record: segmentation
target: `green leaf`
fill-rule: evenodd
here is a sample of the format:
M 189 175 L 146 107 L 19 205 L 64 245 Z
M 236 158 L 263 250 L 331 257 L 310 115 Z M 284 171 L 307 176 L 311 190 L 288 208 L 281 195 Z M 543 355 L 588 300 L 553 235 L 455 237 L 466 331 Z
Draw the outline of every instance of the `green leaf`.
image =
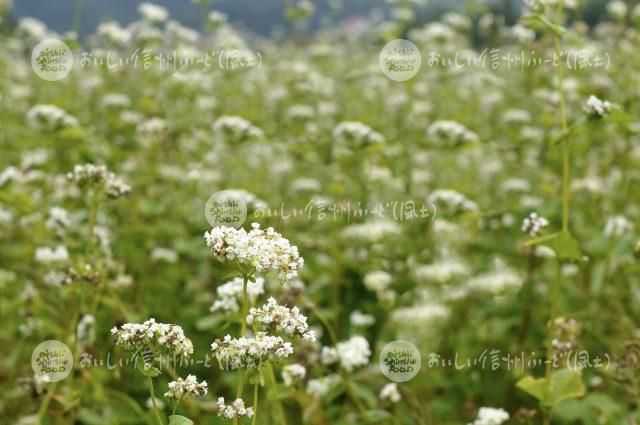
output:
M 577 242 L 567 231 L 563 231 L 551 234 L 532 239 L 525 244 L 526 246 L 535 245 L 541 245 L 546 246 L 554 251 L 560 260 L 566 260 L 579 261 L 583 258 Z
M 608 121 L 620 124 L 624 124 L 632 122 L 637 121 L 637 117 L 622 110 L 617 108 L 613 108 L 610 114 L 604 118 Z
M 546 382 L 545 378 L 535 378 L 529 375 L 521 379 L 516 383 L 516 387 L 524 391 L 539 400 L 541 403 L 545 401 L 546 397 Z
M 556 24 L 551 22 L 543 15 L 536 14 L 521 18 L 521 22 L 540 28 L 546 28 L 550 30 L 558 37 L 562 38 L 566 31 L 562 26 Z
M 521 379 L 517 382 L 516 387 L 524 391 L 539 400 L 542 405 L 547 406 L 553 406 L 564 400 L 575 398 L 583 396 L 585 392 L 585 388 L 581 380 L 581 370 L 562 369 L 552 373 L 551 386 L 551 394 L 548 393 L 546 378 L 534 378 L 531 376 L 527 376 Z
M 184 416 L 178 415 L 172 415 L 170 416 L 169 417 L 169 425 L 193 425 L 194 423 L 193 421 L 188 418 Z
M 157 368 L 153 366 L 150 364 L 145 363 L 142 359 L 137 358 L 136 361 L 136 366 L 138 370 L 143 375 L 149 377 L 156 377 L 161 374 L 161 371 Z
M 582 117 L 573 124 L 566 130 L 551 137 L 550 143 L 557 145 L 563 141 L 568 137 L 579 132 L 586 130 L 588 121 L 583 118 Z
M 363 415 L 363 420 L 367 423 L 377 423 L 383 420 L 391 417 L 390 413 L 384 410 L 380 409 L 374 409 L 366 411 Z

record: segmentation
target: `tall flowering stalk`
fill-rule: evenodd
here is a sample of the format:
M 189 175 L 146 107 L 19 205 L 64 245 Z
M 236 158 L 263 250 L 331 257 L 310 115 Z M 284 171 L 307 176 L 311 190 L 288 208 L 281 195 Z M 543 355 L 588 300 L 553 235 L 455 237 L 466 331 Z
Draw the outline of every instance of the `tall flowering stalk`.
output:
M 563 263 L 582 261 L 582 256 L 577 242 L 571 234 L 570 227 L 570 136 L 589 123 L 607 116 L 612 112 L 612 105 L 593 96 L 588 99 L 584 108 L 584 115 L 569 126 L 566 104 L 560 43 L 565 31 L 563 27 L 563 15 L 564 5 L 563 1 L 531 0 L 527 3 L 533 13 L 522 20 L 537 25 L 551 33 L 554 53 L 559 62 L 555 69 L 558 89 L 560 112 L 561 132 L 555 141 L 562 144 L 562 230 L 553 234 L 538 236 L 548 225 L 547 220 L 534 214 L 524 221 L 523 230 L 536 237 L 527 243 L 531 245 L 544 245 L 553 250 L 557 259 L 556 276 L 552 281 L 549 293 L 549 317 L 546 329 L 546 348 L 547 358 L 544 378 L 525 377 L 518 382 L 517 386 L 538 399 L 544 411 L 543 421 L 545 425 L 551 423 L 551 408 L 563 400 L 582 396 L 586 392 L 581 380 L 581 371 L 564 368 L 554 371 L 555 356 L 554 335 L 557 331 L 560 290 Z
M 215 341 L 210 345 L 222 370 L 240 370 L 234 403 L 226 405 L 223 396 L 218 399 L 217 415 L 233 420 L 236 425 L 239 417 L 251 417 L 254 425 L 257 419 L 259 387 L 265 385 L 266 380 L 263 374 L 263 366 L 267 370 L 269 381 L 275 392 L 275 381 L 272 364 L 279 362 L 293 353 L 292 345 L 281 337 L 258 331 L 261 328 L 291 337 L 315 341 L 315 335 L 308 327 L 306 319 L 295 306 L 293 309 L 278 305 L 272 297 L 264 307 L 250 309 L 251 300 L 248 289 L 249 282 L 256 282 L 255 273 L 275 272 L 281 282 L 285 283 L 293 280 L 304 263 L 295 246 L 272 228 L 262 229 L 254 222 L 250 231 L 225 227 L 215 227 L 204 235 L 207 244 L 218 259 L 230 267 L 232 271 L 229 276 L 242 276 L 242 300 L 241 329 L 239 338 L 233 338 L 229 335 Z M 253 373 L 249 382 L 253 384 L 253 407 L 245 407 L 242 395 L 248 373 Z M 247 325 L 251 325 L 255 331 L 253 337 L 247 336 Z M 285 422 L 281 407 L 277 405 L 281 423 Z

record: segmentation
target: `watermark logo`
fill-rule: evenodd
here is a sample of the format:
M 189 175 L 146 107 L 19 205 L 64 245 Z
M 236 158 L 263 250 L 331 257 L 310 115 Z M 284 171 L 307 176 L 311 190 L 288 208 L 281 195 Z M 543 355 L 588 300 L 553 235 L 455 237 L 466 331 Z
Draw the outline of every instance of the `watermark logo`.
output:
M 396 382 L 405 382 L 410 380 L 416 376 L 421 367 L 421 356 L 419 350 L 412 344 L 403 340 L 397 340 L 389 343 L 384 346 L 380 354 L 379 362 L 379 366 L 383 374 L 389 379 Z
M 48 340 L 39 344 L 32 353 L 31 363 L 35 374 L 39 376 L 47 376 L 50 383 L 60 381 L 67 377 L 73 368 L 73 356 L 69 347 L 63 342 L 56 340 Z
M 205 206 L 205 216 L 209 224 L 213 227 L 222 226 L 238 228 L 244 224 L 247 214 L 247 203 L 241 193 L 231 190 L 224 190 L 215 193 L 209 198 Z
M 39 77 L 47 81 L 57 81 L 66 77 L 72 69 L 74 62 L 72 51 L 67 44 L 60 40 L 56 39 L 47 39 L 40 42 L 33 50 L 31 60 L 33 70 Z
M 398 81 L 405 81 L 415 76 L 418 72 L 421 66 L 421 55 L 417 47 L 410 41 L 403 39 L 396 39 L 386 44 L 381 51 L 379 55 L 379 66 L 384 75 L 393 80 Z

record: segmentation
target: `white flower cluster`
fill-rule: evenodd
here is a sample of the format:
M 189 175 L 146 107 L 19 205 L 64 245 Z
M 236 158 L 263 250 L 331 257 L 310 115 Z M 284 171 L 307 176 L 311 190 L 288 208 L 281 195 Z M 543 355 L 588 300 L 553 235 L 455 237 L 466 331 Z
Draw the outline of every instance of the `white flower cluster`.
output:
M 35 254 L 35 260 L 39 263 L 43 264 L 60 263 L 68 261 L 69 255 L 66 247 L 61 245 L 54 248 L 46 247 L 40 247 L 36 249 Z
M 280 280 L 288 282 L 297 277 L 298 270 L 303 266 L 304 260 L 299 254 L 296 246 L 291 245 L 289 241 L 271 227 L 264 230 L 256 223 L 252 223 L 252 231 L 246 232 L 243 228 L 237 229 L 226 227 L 215 227 L 204 235 L 207 244 L 222 261 L 236 261 L 239 265 L 252 268 L 260 272 L 276 271 Z
M 353 326 L 360 327 L 367 327 L 372 326 L 375 322 L 375 318 L 371 315 L 362 313 L 360 310 L 354 310 L 350 316 L 350 321 Z
M 402 398 L 396 383 L 389 383 L 384 386 L 380 392 L 379 396 L 381 400 L 388 400 L 394 403 L 399 402 Z
M 413 273 L 419 282 L 431 282 L 441 284 L 447 283 L 468 276 L 470 272 L 468 265 L 460 260 L 454 259 L 446 259 L 430 264 L 417 266 Z
M 291 309 L 285 306 L 278 305 L 276 298 L 270 297 L 267 303 L 259 308 L 251 308 L 246 318 L 247 325 L 254 325 L 273 326 L 276 331 L 280 331 L 290 337 L 295 336 L 304 340 L 315 342 L 316 338 L 314 330 L 309 329 L 307 322 L 307 317 L 301 314 L 297 306 L 295 306 Z
M 470 200 L 464 195 L 452 189 L 436 189 L 427 198 L 428 203 L 435 206 L 438 213 L 442 212 L 452 214 L 469 211 L 477 211 L 478 207 L 476 203 Z
M 358 335 L 354 335 L 346 341 L 340 342 L 334 348 L 328 347 L 323 347 L 321 354 L 321 362 L 324 364 L 331 364 L 338 361 L 341 368 L 348 372 L 350 372 L 357 368 L 368 364 L 371 355 L 371 351 L 367 339 Z
M 50 229 L 55 229 L 66 228 L 71 224 L 71 220 L 68 211 L 62 208 L 58 207 L 52 207 L 49 211 L 49 217 L 45 223 L 45 226 Z
M 226 137 L 227 140 L 234 142 L 240 142 L 249 139 L 261 139 L 264 135 L 263 131 L 249 121 L 239 116 L 230 116 L 226 115 L 220 117 L 214 122 L 212 127 L 215 132 Z
M 485 407 L 481 407 L 478 412 L 478 416 L 476 420 L 470 425 L 499 425 L 505 422 L 509 419 L 509 414 L 504 409 L 498 408 Z
M 285 385 L 290 386 L 295 383 L 302 380 L 306 377 L 306 368 L 300 364 L 295 363 L 288 365 L 284 366 L 282 372 L 282 377 Z
M 276 363 L 293 353 L 293 349 L 290 342 L 284 342 L 281 337 L 271 336 L 263 332 L 257 332 L 254 338 L 243 337 L 236 339 L 232 339 L 230 335 L 226 335 L 223 340 L 217 339 L 212 343 L 211 348 L 222 369 L 227 370 L 235 370 L 241 368 L 260 368 L 264 362 L 269 361 Z
M 587 114 L 594 117 L 604 117 L 610 114 L 612 110 L 612 106 L 609 101 L 599 99 L 595 96 L 591 95 L 588 99 L 585 105 L 584 109 Z
M 219 11 L 213 10 L 209 12 L 208 17 L 208 22 L 212 24 L 218 25 L 224 23 L 228 21 L 228 15 L 225 13 Z
M 624 234 L 633 232 L 635 227 L 632 221 L 631 221 L 622 215 L 617 215 L 608 218 L 606 223 L 604 232 L 606 237 L 617 236 L 623 236 Z
M 343 121 L 336 126 L 333 131 L 333 135 L 337 142 L 349 148 L 353 149 L 362 148 L 371 145 L 383 144 L 385 141 L 384 137 L 367 125 L 360 122 L 352 121 Z
M 375 292 L 380 293 L 386 290 L 393 280 L 392 276 L 388 272 L 380 270 L 376 270 L 368 273 L 363 277 L 363 282 L 366 288 L 370 290 Z
M 111 199 L 116 199 L 122 196 L 128 196 L 131 192 L 131 187 L 118 178 L 103 165 L 97 165 L 89 163 L 82 165 L 75 165 L 73 172 L 67 173 L 67 179 L 76 183 L 80 186 L 90 186 L 96 188 L 104 188 L 106 196 Z
M 240 301 L 243 296 L 243 277 L 235 277 L 234 279 L 223 284 L 217 287 L 217 298 L 210 308 L 211 313 L 220 312 L 226 315 L 236 313 L 240 310 Z M 253 302 L 264 293 L 264 277 L 256 277 L 255 282 L 249 281 L 247 284 L 247 289 L 249 300 Z
M 466 285 L 470 290 L 483 291 L 496 294 L 511 290 L 517 290 L 522 285 L 523 277 L 512 269 L 502 262 L 498 261 L 493 271 L 488 272 L 474 277 L 468 281 Z
M 150 3 L 146 2 L 142 3 L 138 6 L 138 11 L 143 17 L 145 19 L 151 22 L 162 22 L 166 20 L 169 16 L 168 10 L 164 7 Z
M 127 29 L 120 26 L 118 22 L 112 21 L 108 21 L 102 23 L 97 26 L 96 30 L 96 34 L 103 38 L 107 41 L 113 43 L 117 45 L 125 45 L 130 42 L 132 36 L 131 32 Z
M 114 337 L 116 344 L 130 351 L 134 351 L 150 349 L 156 354 L 163 354 L 174 355 L 178 357 L 186 358 L 193 353 L 193 345 L 191 341 L 185 337 L 183 330 L 180 326 L 169 324 L 157 323 L 153 317 L 141 324 L 133 323 L 127 323 L 121 326 L 121 330 L 115 327 L 110 331 Z
M 479 141 L 478 136 L 473 132 L 467 129 L 464 125 L 452 120 L 437 120 L 430 125 L 427 131 L 428 135 L 433 138 L 438 142 L 448 146 L 456 146 L 465 143 L 475 143 Z
M 531 212 L 529 217 L 524 219 L 522 226 L 522 230 L 531 236 L 536 236 L 540 234 L 542 230 L 548 227 L 549 223 L 547 219 L 541 216 L 534 212 Z
M 157 117 L 153 117 L 149 119 L 139 123 L 136 127 L 136 131 L 140 136 L 153 137 L 158 137 L 166 133 L 167 129 L 167 124 L 165 120 Z
M 352 224 L 344 228 L 342 232 L 342 235 L 346 240 L 356 242 L 377 243 L 387 239 L 399 236 L 402 232 L 402 227 L 396 222 L 388 220 L 376 220 L 368 222 Z
M 219 397 L 217 401 L 217 414 L 220 418 L 220 416 L 231 419 L 237 417 L 245 416 L 250 417 L 254 416 L 254 412 L 252 407 L 245 408 L 244 401 L 241 399 L 236 399 L 233 403 L 229 405 L 225 405 L 224 397 Z
M 78 125 L 78 122 L 76 118 L 70 115 L 62 109 L 54 105 L 48 104 L 38 104 L 29 109 L 26 116 L 29 121 L 36 125 L 43 125 L 50 129 L 66 127 L 73 127 Z
M 189 374 L 186 379 L 179 378 L 175 381 L 171 381 L 168 385 L 169 390 L 163 396 L 167 398 L 173 398 L 177 400 L 181 400 L 187 397 L 199 396 L 203 396 L 207 394 L 207 383 L 205 380 L 198 384 L 196 376 Z
M 340 375 L 333 374 L 322 377 L 318 379 L 312 379 L 308 381 L 307 386 L 307 392 L 315 398 L 320 399 L 324 397 L 332 387 L 340 383 L 342 379 Z

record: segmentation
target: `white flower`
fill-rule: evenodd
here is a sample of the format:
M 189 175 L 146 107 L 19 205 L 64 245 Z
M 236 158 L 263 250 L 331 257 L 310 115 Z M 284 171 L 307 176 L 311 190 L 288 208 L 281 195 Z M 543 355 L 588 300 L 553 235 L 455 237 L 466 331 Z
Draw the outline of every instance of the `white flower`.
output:
M 271 227 L 264 230 L 257 223 L 253 223 L 251 231 L 247 232 L 243 229 L 236 229 L 228 227 L 215 227 L 204 235 L 207 244 L 221 261 L 234 261 L 242 266 L 252 268 L 260 272 L 276 271 L 280 280 L 287 282 L 296 278 L 299 270 L 304 264 L 303 258 L 299 254 L 296 246 L 291 245 L 289 241 Z
M 315 398 L 320 399 L 324 397 L 332 387 L 338 384 L 343 379 L 338 375 L 328 375 L 324 377 L 317 379 L 312 379 L 308 381 L 307 386 L 307 392 Z
M 162 399 L 156 397 L 155 399 L 155 403 L 157 407 L 159 410 L 163 410 L 165 406 L 164 401 L 163 403 Z M 150 397 L 146 399 L 145 405 L 147 408 L 148 409 L 152 409 L 153 407 L 153 401 Z
M 166 20 L 169 15 L 168 10 L 164 7 L 150 3 L 146 2 L 138 5 L 138 11 L 143 17 L 145 19 L 151 22 L 162 22 Z
M 186 358 L 193 353 L 193 343 L 185 336 L 181 327 L 177 325 L 158 323 L 152 318 L 141 324 L 133 323 L 127 323 L 121 326 L 121 328 L 114 327 L 111 331 L 117 345 L 121 346 L 129 351 L 145 350 L 149 349 L 156 354 L 161 353 Z
M 392 283 L 392 276 L 388 273 L 384 271 L 380 270 L 376 270 L 368 273 L 365 275 L 363 281 L 366 288 L 372 291 L 380 293 L 386 290 L 388 286 Z
M 210 308 L 210 312 L 221 312 L 224 314 L 231 314 L 239 312 L 239 302 L 243 296 L 243 277 L 235 277 L 234 279 L 223 284 L 216 288 L 217 298 Z M 254 282 L 251 281 L 247 282 L 247 289 L 249 300 L 253 302 L 264 293 L 264 284 L 265 280 L 261 277 L 257 277 Z
M 439 284 L 447 283 L 468 276 L 470 272 L 468 265 L 460 260 L 452 259 L 446 259 L 427 265 L 421 265 L 417 266 L 414 272 L 415 278 L 420 282 L 431 282 Z
M 165 120 L 157 117 L 153 117 L 149 119 L 138 124 L 136 128 L 137 133 L 142 136 L 151 137 L 158 137 L 166 133 L 167 129 L 167 124 Z
M 606 223 L 604 232 L 606 237 L 617 236 L 623 236 L 624 234 L 633 232 L 635 227 L 633 223 L 624 216 L 620 215 L 609 217 Z
M 76 332 L 79 344 L 84 344 L 88 342 L 93 340 L 95 336 L 95 326 L 96 320 L 94 315 L 88 314 L 84 314 L 77 325 Z
M 131 187 L 118 178 L 103 165 L 97 165 L 89 163 L 82 165 L 75 165 L 73 172 L 67 173 L 67 179 L 77 184 L 81 187 L 88 186 L 98 190 L 103 188 L 107 197 L 111 199 L 116 199 L 120 197 L 129 195 L 131 192 Z
M 478 416 L 476 420 L 470 425 L 499 425 L 507 421 L 510 417 L 508 413 L 504 409 L 498 408 L 485 407 L 481 407 L 478 412 Z
M 388 220 L 375 220 L 369 222 L 352 224 L 346 227 L 342 231 L 342 237 L 348 241 L 370 243 L 375 243 L 383 241 L 389 238 L 397 237 L 402 234 L 402 227 L 396 222 Z
M 389 383 L 384 386 L 380 392 L 379 396 L 381 400 L 388 400 L 394 403 L 399 402 L 402 398 L 400 393 L 398 390 L 396 383 Z
M 591 116 L 598 117 L 604 117 L 610 114 L 612 110 L 612 105 L 608 101 L 599 99 L 595 96 L 591 95 L 588 99 L 585 105 L 584 109 L 587 114 Z
M 211 348 L 218 361 L 221 368 L 225 370 L 235 370 L 241 368 L 253 369 L 261 367 L 264 362 L 269 361 L 276 363 L 293 353 L 293 349 L 290 342 L 284 342 L 282 337 L 270 336 L 263 332 L 257 332 L 254 338 L 242 337 L 233 340 L 230 335 L 226 335 L 223 340 L 217 339 L 211 344 Z
M 539 235 L 542 231 L 548 227 L 549 223 L 547 219 L 543 217 L 539 216 L 535 212 L 531 212 L 529 217 L 524 219 L 522 226 L 522 231 L 526 232 L 531 236 L 535 236 Z
M 48 32 L 47 26 L 42 21 L 29 17 L 25 17 L 18 20 L 17 30 L 21 32 L 25 33 L 29 36 L 37 40 L 44 39 Z
M 288 365 L 284 366 L 282 372 L 282 377 L 285 385 L 290 386 L 296 382 L 303 380 L 306 376 L 306 368 L 300 364 L 295 363 Z
M 606 8 L 607 12 L 614 18 L 620 20 L 624 19 L 627 14 L 628 9 L 627 5 L 624 1 L 618 0 L 614 0 L 607 3 Z
M 217 119 L 212 126 L 213 130 L 218 134 L 224 136 L 225 140 L 237 143 L 249 139 L 258 139 L 264 137 L 263 131 L 244 118 L 237 116 L 229 116 L 225 115 Z
M 230 419 L 243 416 L 251 417 L 255 414 L 252 407 L 246 408 L 242 399 L 237 399 L 230 405 L 225 405 L 224 397 L 219 397 L 217 401 L 217 415 L 226 418 Z
M 336 126 L 333 131 L 333 135 L 337 142 L 347 149 L 355 149 L 365 147 L 371 145 L 381 144 L 385 141 L 383 136 L 375 131 L 367 125 L 360 122 L 352 121 L 343 121 Z
M 359 310 L 354 310 L 350 316 L 350 321 L 353 326 L 360 327 L 367 327 L 371 326 L 375 323 L 375 319 L 372 315 L 364 314 Z
M 213 10 L 209 12 L 208 17 L 209 22 L 216 25 L 227 22 L 228 18 L 228 15 L 222 12 L 216 11 L 217 10 Z
M 170 382 L 168 385 L 169 390 L 163 395 L 167 398 L 174 398 L 177 400 L 181 400 L 188 397 L 203 396 L 207 394 L 207 383 L 205 380 L 198 384 L 196 376 L 189 374 L 186 379 L 179 378 L 175 381 Z
M 35 260 L 39 263 L 43 264 L 60 263 L 65 262 L 69 260 L 69 255 L 66 247 L 61 245 L 55 248 L 45 247 L 41 247 L 36 249 L 35 256 Z
M 464 125 L 452 120 L 437 120 L 430 125 L 427 131 L 428 135 L 441 144 L 448 146 L 456 146 L 465 143 L 475 143 L 479 141 L 478 136 L 473 132 L 467 129 Z
M 52 129 L 64 127 L 73 127 L 78 125 L 78 122 L 76 118 L 70 115 L 62 109 L 52 104 L 39 104 L 34 106 L 27 112 L 26 116 L 29 121 L 35 125 L 42 125 L 48 129 Z
M 428 203 L 435 206 L 436 210 L 436 214 L 441 213 L 453 214 L 468 211 L 477 211 L 478 207 L 476 203 L 470 200 L 464 195 L 454 190 L 448 189 L 436 189 L 427 198 Z
M 50 229 L 67 228 L 71 223 L 68 211 L 62 208 L 58 207 L 52 207 L 49 211 L 49 217 L 45 223 L 45 226 Z
M 307 341 L 315 342 L 316 339 L 315 332 L 309 328 L 306 317 L 300 313 L 298 307 L 289 308 L 285 306 L 278 305 L 276 299 L 271 297 L 265 305 L 259 308 L 251 308 L 246 319 L 247 324 L 252 325 L 260 325 L 273 327 L 277 331 L 281 332 L 290 337 L 295 336 Z
M 474 277 L 467 282 L 466 285 L 469 289 L 488 292 L 492 294 L 497 294 L 511 290 L 516 290 L 522 285 L 523 277 L 501 261 L 497 259 L 495 261 L 494 270 Z
M 155 247 L 151 253 L 151 257 L 152 261 L 156 262 L 163 261 L 169 263 L 175 263 L 178 259 L 178 254 L 174 251 L 168 248 L 159 247 Z
M 341 368 L 348 372 L 350 372 L 357 368 L 368 364 L 371 353 L 368 341 L 362 336 L 357 335 L 350 337 L 347 341 L 339 342 L 334 348 L 324 347 L 321 355 L 323 364 L 331 364 L 334 360 L 338 361 Z

